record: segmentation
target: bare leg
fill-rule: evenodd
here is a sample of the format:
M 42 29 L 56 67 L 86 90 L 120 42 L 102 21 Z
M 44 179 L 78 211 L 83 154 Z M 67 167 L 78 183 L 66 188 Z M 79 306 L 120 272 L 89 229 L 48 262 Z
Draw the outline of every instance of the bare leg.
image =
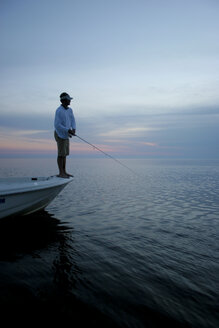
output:
M 63 178 L 67 178 L 68 176 L 65 171 L 66 163 L 66 157 L 64 157 L 58 156 L 57 158 L 57 162 L 59 170 L 59 174 L 58 176 Z
M 66 169 L 66 157 L 63 157 L 63 170 L 64 174 L 66 174 L 67 176 Z
M 66 157 L 64 157 L 63 164 L 63 168 L 65 175 L 67 175 L 69 177 L 73 177 L 73 175 L 67 173 L 66 170 Z

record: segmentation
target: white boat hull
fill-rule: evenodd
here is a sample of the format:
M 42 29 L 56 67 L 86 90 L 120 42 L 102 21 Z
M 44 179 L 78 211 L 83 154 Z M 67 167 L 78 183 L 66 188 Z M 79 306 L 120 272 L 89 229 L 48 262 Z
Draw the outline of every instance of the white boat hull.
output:
M 55 177 L 43 178 L 8 178 L 0 179 L 0 218 L 15 215 L 26 215 L 45 208 L 60 192 L 67 184 L 73 180 L 73 178 L 65 179 L 60 178 L 53 176 Z

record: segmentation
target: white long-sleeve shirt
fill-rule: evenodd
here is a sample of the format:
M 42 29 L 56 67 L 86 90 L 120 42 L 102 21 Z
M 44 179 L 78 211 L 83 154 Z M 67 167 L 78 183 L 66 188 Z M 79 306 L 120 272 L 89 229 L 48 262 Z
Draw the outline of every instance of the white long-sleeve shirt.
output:
M 76 124 L 73 112 L 71 108 L 69 106 L 66 110 L 62 105 L 56 109 L 54 125 L 55 129 L 58 136 L 63 139 L 68 139 L 69 137 L 68 130 L 71 129 L 76 129 Z

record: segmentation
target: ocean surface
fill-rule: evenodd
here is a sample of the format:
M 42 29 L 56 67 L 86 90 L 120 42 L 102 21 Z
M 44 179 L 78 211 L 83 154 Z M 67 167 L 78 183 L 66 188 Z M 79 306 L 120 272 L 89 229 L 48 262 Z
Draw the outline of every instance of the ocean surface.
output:
M 44 211 L 28 216 L 4 219 L 0 220 L 0 305 L 1 319 L 5 316 L 8 320 L 27 321 L 31 324 L 36 322 L 63 323 L 70 323 L 72 327 L 160 327 L 181 327 L 214 328 L 219 327 L 219 161 L 169 160 L 120 160 L 134 171 L 136 175 L 109 158 L 83 159 L 69 158 L 67 162 L 68 172 L 74 174 L 74 181 L 65 188 Z M 56 159 L 0 159 L 0 176 L 45 176 L 57 174 Z

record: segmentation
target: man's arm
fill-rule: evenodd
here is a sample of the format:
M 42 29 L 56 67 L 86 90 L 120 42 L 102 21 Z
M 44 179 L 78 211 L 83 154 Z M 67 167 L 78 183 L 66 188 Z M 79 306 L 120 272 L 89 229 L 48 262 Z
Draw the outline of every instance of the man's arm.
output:
M 62 116 L 60 112 L 57 111 L 55 116 L 55 120 L 54 125 L 56 131 L 60 131 L 61 133 L 68 134 L 68 128 L 65 127 L 62 122 L 63 122 Z
M 72 109 L 71 110 L 71 130 L 70 128 L 68 132 L 71 137 L 73 135 L 74 136 L 76 132 L 76 124 L 74 115 Z

